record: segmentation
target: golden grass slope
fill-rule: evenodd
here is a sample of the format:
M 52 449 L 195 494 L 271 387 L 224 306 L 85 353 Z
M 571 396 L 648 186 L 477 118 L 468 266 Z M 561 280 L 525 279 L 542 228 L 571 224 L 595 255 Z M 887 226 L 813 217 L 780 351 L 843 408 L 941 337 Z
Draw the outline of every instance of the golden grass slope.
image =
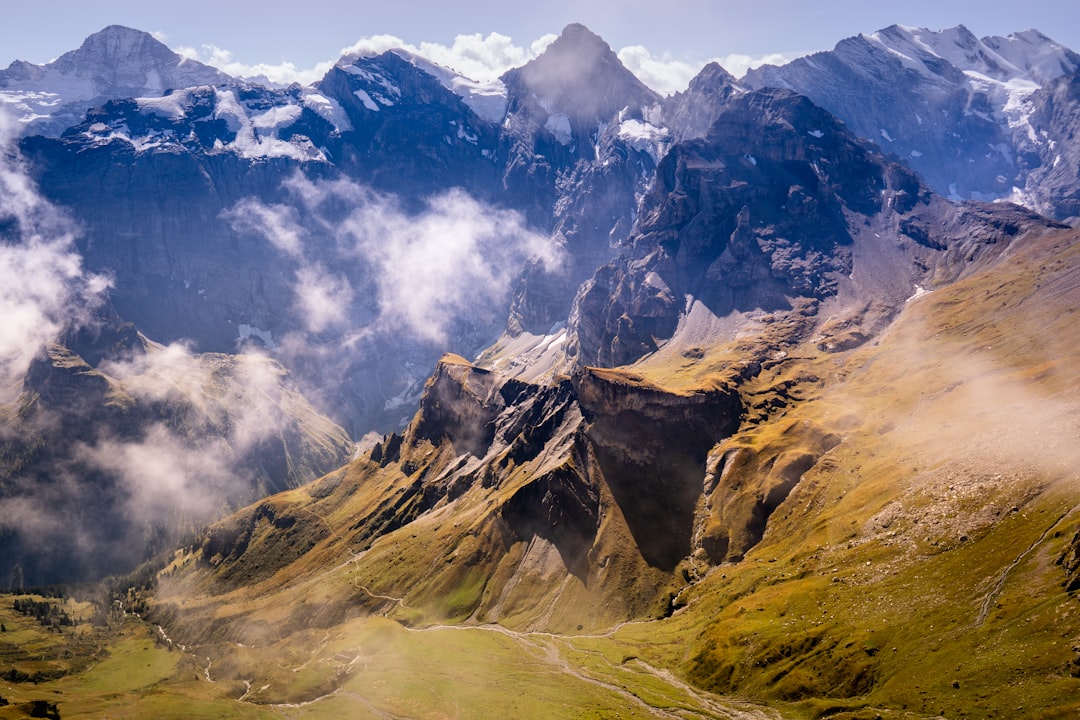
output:
M 239 534 L 204 546 L 211 558 L 181 552 L 162 573 L 153 613 L 184 648 L 173 673 L 131 691 L 131 707 L 166 709 L 190 700 L 195 716 L 382 717 L 613 717 L 1066 718 L 1080 711 L 1080 601 L 1066 591 L 1065 557 L 1080 526 L 1080 335 L 1074 330 L 1080 299 L 1080 243 L 1074 230 L 1031 235 L 980 272 L 912 300 L 884 334 L 854 349 L 839 350 L 825 338 L 812 307 L 758 319 L 757 331 L 726 346 L 672 347 L 630 369 L 597 373 L 598 378 L 639 388 L 673 388 L 683 395 L 737 383 L 746 411 L 742 427 L 710 452 L 694 514 L 694 551 L 670 574 L 630 561 L 634 539 L 611 511 L 592 551 L 610 557 L 603 592 L 569 572 L 556 548 L 540 536 L 528 541 L 502 535 L 490 507 L 501 495 L 468 487 L 451 502 L 410 505 L 409 478 L 397 464 L 359 463 L 247 509 L 214 530 Z M 448 445 L 418 443 L 413 449 L 435 474 L 472 462 Z M 98 697 L 103 688 L 87 674 L 64 679 L 68 698 Z M 661 599 L 674 592 L 673 615 L 662 620 L 636 593 Z M 733 534 L 756 511 L 764 518 L 758 538 Z M 527 483 L 535 466 L 522 465 L 506 487 Z M 775 710 L 731 701 L 732 696 L 770 704 Z M 115 651 L 126 658 L 139 649 L 120 643 Z M 465 375 L 479 393 L 487 380 Z M 449 372 L 473 372 L 459 362 Z

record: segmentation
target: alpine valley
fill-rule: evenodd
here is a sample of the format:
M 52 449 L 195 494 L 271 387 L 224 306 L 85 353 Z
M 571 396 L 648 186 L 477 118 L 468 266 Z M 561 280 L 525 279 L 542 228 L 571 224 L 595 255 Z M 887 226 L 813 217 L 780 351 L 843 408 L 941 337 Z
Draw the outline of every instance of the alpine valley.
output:
M 962 26 L 940 31 L 897 26 L 843 40 L 832 50 L 734 77 L 714 63 L 670 97 L 651 91 L 585 26 L 571 25 L 534 60 L 483 83 L 404 50 L 345 56 L 312 86 L 256 84 L 180 56 L 144 32 L 111 25 L 46 66 L 17 61 L 0 73 L 0 531 L 0 687 L 0 717 L 383 718 L 1074 718 L 1080 711 L 1080 238 L 1080 55 L 1034 30 L 979 39 Z

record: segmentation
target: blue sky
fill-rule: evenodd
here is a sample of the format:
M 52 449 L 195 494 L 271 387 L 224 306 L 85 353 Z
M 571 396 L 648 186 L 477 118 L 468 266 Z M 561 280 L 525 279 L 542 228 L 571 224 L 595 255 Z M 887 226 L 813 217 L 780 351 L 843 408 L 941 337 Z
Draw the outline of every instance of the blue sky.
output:
M 209 58 L 208 45 L 230 52 L 232 61 L 245 64 L 288 62 L 300 70 L 336 59 L 340 50 L 367 36 L 390 34 L 418 46 L 425 41 L 450 46 L 457 35 L 501 33 L 523 48 L 546 34 L 557 33 L 569 22 L 583 22 L 617 49 L 642 45 L 655 58 L 699 64 L 707 60 L 738 54 L 755 57 L 777 52 L 788 56 L 831 48 L 842 38 L 897 23 L 937 29 L 963 23 L 977 35 L 1004 34 L 1033 27 L 1080 52 L 1080 4 L 1074 0 L 1027 0 L 1007 3 L 982 0 L 906 0 L 902 3 L 882 3 L 865 0 L 774 0 L 763 2 L 715 0 L 550 0 L 539 2 L 421 2 L 414 0 L 310 0 L 282 2 L 237 3 L 226 0 L 185 0 L 161 3 L 138 0 L 101 0 L 92 3 L 63 1 L 47 3 L 4 2 L 0 15 L 0 68 L 17 58 L 42 63 L 79 46 L 86 36 L 110 24 L 121 24 L 160 34 L 171 48 L 188 47 Z

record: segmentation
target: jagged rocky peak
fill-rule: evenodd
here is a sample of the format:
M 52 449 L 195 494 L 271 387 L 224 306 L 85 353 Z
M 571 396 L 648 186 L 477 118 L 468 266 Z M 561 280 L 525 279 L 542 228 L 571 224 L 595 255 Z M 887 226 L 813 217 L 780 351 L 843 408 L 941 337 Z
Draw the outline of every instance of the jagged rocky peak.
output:
M 716 62 L 710 62 L 691 80 L 686 91 L 677 93 L 665 100 L 663 107 L 664 122 L 669 128 L 675 141 L 680 141 L 704 136 L 724 105 L 734 96 L 744 91 L 733 76 Z
M 1039 129 L 1039 133 L 1023 138 L 1018 148 L 1018 158 L 1028 171 L 1027 182 L 1021 197 L 1024 204 L 1052 218 L 1075 224 L 1080 215 L 1080 186 L 1076 183 L 1080 173 L 1080 151 L 1073 139 L 1080 130 L 1080 72 L 1074 72 L 1053 81 L 1030 96 L 1031 126 Z
M 1010 59 L 1015 66 L 1026 70 L 1033 80 L 1043 85 L 1058 77 L 1076 72 L 1080 67 L 1080 54 L 1064 46 L 1035 29 L 1029 29 L 1022 32 L 1013 33 L 1005 37 L 992 36 L 983 38 L 983 43 L 996 52 Z
M 658 102 L 660 97 L 626 69 L 608 44 L 581 24 L 570 24 L 541 55 L 525 65 L 504 74 L 503 80 L 509 88 L 517 88 L 519 93 L 532 93 L 549 114 L 567 116 L 570 121 L 586 124 L 605 121 L 616 115 L 624 108 L 642 108 Z
M 577 364 L 611 366 L 626 365 L 664 347 L 680 347 L 675 334 L 715 323 L 738 323 L 738 314 L 763 310 L 789 312 L 811 318 L 819 302 L 897 308 L 919 286 L 950 282 L 978 262 L 996 254 L 1025 229 L 1046 224 L 1045 220 L 1010 205 L 963 205 L 948 202 L 922 185 L 916 175 L 853 136 L 838 120 L 801 95 L 779 88 L 743 94 L 728 102 L 706 138 L 676 144 L 658 165 L 655 185 L 643 199 L 627 253 L 599 269 L 578 291 L 568 326 L 567 353 Z M 862 340 L 881 329 L 889 316 L 875 311 L 858 319 Z
M 976 72 L 998 81 L 1021 79 L 1043 84 L 1061 75 L 1076 69 L 1080 56 L 1036 30 L 1015 33 L 1005 37 L 991 36 L 980 39 L 963 25 L 936 31 L 927 29 L 893 25 L 868 36 L 860 36 L 861 40 L 878 43 L 910 60 L 917 60 L 933 73 L 940 66 L 939 59 L 944 59 L 952 66 L 964 72 Z

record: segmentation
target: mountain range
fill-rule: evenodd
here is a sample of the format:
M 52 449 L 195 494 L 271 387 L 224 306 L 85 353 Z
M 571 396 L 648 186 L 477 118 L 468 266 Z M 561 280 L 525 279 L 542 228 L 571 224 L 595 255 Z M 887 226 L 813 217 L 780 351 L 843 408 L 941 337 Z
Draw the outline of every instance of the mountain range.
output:
M 1077 485 L 1077 231 L 1080 155 L 1073 147 L 1080 55 L 1036 31 L 979 39 L 962 26 L 937 32 L 899 26 L 841 41 L 834 50 L 735 77 L 711 63 L 681 93 L 661 97 L 627 70 L 602 38 L 571 24 L 539 57 L 484 84 L 405 51 L 344 57 L 312 87 L 269 88 L 182 58 L 145 33 L 112 25 L 46 66 L 17 62 L 0 73 L 0 98 L 10 110 L 0 223 L 7 277 L 47 278 L 49 292 L 12 281 L 2 300 L 19 322 L 6 342 L 0 452 L 0 582 L 8 587 L 99 579 L 156 558 L 126 594 L 182 661 L 134 692 L 129 714 L 197 696 L 211 715 L 293 709 L 305 715 L 579 717 L 583 716 L 770 717 L 1065 717 L 1076 710 L 1080 525 Z M 63 687 L 105 713 L 121 709 L 74 671 Z M 490 659 L 482 668 L 441 655 L 449 646 Z M 3 692 L 27 703 L 35 693 L 16 683 Z M 524 704 L 515 688 L 525 681 L 536 691 Z

